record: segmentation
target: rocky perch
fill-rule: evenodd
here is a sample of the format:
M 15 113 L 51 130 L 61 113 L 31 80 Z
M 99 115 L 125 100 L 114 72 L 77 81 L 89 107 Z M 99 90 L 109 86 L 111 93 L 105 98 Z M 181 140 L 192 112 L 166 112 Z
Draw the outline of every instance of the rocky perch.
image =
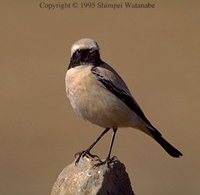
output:
M 108 164 L 104 164 L 97 166 L 95 165 L 100 162 L 98 158 L 91 158 L 85 157 L 80 159 L 80 160 L 75 166 L 75 162 L 65 167 L 58 177 L 57 180 L 53 186 L 52 190 L 51 195 L 134 195 L 131 185 L 129 177 L 127 173 L 124 165 L 120 161 L 115 158 Z

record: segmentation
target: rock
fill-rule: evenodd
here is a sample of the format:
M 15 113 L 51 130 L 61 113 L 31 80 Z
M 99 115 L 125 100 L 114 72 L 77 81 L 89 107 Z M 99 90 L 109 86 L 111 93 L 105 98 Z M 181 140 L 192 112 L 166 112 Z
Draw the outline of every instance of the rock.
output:
M 96 158 L 91 158 L 85 157 L 80 159 L 79 163 L 76 166 L 74 162 L 66 167 L 65 167 L 58 177 L 52 189 L 51 195 L 134 195 L 128 175 L 126 172 L 125 167 L 120 161 L 116 159 L 112 160 L 112 162 L 108 164 L 104 164 L 99 166 L 95 166 L 100 160 Z

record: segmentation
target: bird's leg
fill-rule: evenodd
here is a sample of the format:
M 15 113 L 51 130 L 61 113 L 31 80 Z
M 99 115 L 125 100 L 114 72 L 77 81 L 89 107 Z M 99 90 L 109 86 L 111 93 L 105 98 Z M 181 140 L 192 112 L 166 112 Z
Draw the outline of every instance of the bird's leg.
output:
M 112 158 L 110 158 L 112 150 L 113 145 L 115 138 L 117 130 L 117 128 L 113 128 L 113 133 L 112 138 L 110 143 L 109 152 L 107 157 L 105 161 L 102 161 L 96 164 L 95 166 L 99 166 L 106 163 L 112 162 L 114 158 L 115 160 L 116 157 L 115 156 Z
M 110 158 L 112 150 L 113 145 L 115 138 L 117 130 L 117 128 L 113 128 L 113 132 L 112 139 L 110 145 L 108 156 L 107 155 L 106 161 L 108 161 L 112 158 Z
M 110 129 L 111 128 L 106 128 L 101 134 L 95 141 L 96 142 L 94 142 L 85 150 L 75 154 L 75 157 L 78 156 L 75 162 L 75 164 L 76 164 L 79 162 L 80 158 L 88 155 L 89 156 L 93 158 L 95 157 L 99 157 L 95 155 L 92 155 L 90 152 L 91 150 L 97 143 Z

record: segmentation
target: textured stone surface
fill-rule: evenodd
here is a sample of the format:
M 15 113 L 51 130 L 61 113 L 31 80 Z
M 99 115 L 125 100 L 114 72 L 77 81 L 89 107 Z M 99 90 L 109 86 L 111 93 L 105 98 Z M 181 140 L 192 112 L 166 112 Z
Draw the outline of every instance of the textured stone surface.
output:
M 51 195 L 134 195 L 130 182 L 128 175 L 125 170 L 125 166 L 118 160 L 113 160 L 109 165 L 105 164 L 100 166 L 94 166 L 99 162 L 98 159 L 93 159 L 85 157 L 81 159 L 76 166 L 74 162 L 63 169 L 63 170 L 58 177 L 52 189 Z

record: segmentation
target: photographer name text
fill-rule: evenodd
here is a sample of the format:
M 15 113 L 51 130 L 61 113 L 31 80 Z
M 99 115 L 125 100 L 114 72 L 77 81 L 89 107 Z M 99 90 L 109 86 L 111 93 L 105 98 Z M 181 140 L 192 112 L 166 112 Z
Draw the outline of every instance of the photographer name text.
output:
M 133 9 L 139 8 L 141 9 L 154 8 L 156 7 L 154 3 L 146 2 L 148 3 L 140 3 L 128 2 L 115 3 L 97 2 L 84 2 L 74 1 L 72 2 L 55 3 L 41 2 L 39 3 L 39 7 L 42 9 L 54 10 L 61 9 L 59 10 L 70 9 L 74 9 L 78 8 L 85 9 L 95 9 L 93 8 L 102 9 L 110 9 L 115 10 L 124 8 L 129 9 L 135 8 Z

